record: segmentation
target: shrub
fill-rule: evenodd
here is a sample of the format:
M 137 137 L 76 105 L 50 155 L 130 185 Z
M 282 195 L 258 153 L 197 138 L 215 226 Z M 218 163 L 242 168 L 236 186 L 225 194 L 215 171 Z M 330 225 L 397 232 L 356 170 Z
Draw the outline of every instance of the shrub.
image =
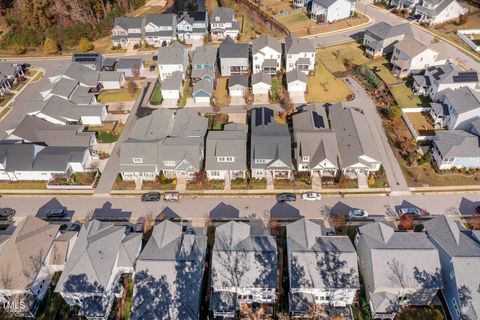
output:
M 93 44 L 86 38 L 82 37 L 79 42 L 78 50 L 81 52 L 87 52 L 93 50 Z
M 43 50 L 46 55 L 52 55 L 56 54 L 60 51 L 59 47 L 56 42 L 52 39 L 48 38 L 47 37 L 44 43 Z
M 15 54 L 18 55 L 22 55 L 26 53 L 26 48 L 23 46 L 17 43 L 13 44 L 12 48 Z

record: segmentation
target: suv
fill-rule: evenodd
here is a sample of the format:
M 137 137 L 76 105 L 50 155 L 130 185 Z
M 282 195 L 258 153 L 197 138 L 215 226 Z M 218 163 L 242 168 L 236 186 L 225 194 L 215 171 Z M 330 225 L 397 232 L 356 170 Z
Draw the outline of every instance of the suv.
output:
M 292 193 L 282 193 L 277 195 L 276 196 L 276 201 L 279 202 L 296 201 L 296 195 Z
M 0 218 L 10 218 L 14 216 L 16 212 L 14 209 L 10 208 L 0 208 Z
M 59 209 L 52 209 L 47 211 L 46 213 L 46 217 L 49 218 L 64 218 L 66 215 L 66 209 L 62 208 L 57 208 Z
M 416 217 L 422 215 L 422 211 L 420 209 L 411 207 L 406 207 L 408 208 L 400 208 L 399 211 L 399 215 L 401 216 L 408 215 L 412 215 Z
M 158 192 L 148 192 L 150 193 L 143 194 L 141 199 L 142 201 L 142 202 L 159 201 L 160 199 L 160 193 Z
M 167 201 L 175 202 L 179 200 L 179 193 L 177 192 L 165 192 L 164 196 L 164 200 Z

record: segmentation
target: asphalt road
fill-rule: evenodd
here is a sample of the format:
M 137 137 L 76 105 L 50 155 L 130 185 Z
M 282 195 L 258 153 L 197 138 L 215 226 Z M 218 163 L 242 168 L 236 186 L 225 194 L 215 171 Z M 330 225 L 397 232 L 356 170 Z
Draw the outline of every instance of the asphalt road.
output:
M 299 200 L 289 203 L 276 203 L 274 196 L 263 196 L 249 197 L 245 196 L 229 197 L 214 196 L 210 197 L 181 197 L 177 203 L 163 201 L 152 203 L 141 202 L 139 196 L 121 197 L 61 196 L 54 198 L 50 197 L 18 196 L 3 196 L 0 200 L 0 207 L 10 207 L 17 210 L 17 217 L 23 217 L 29 215 L 44 216 L 46 211 L 53 208 L 66 207 L 72 219 L 80 219 L 87 216 L 118 219 L 123 218 L 137 218 L 147 215 L 156 216 L 163 213 L 167 217 L 177 217 L 193 219 L 200 218 L 224 218 L 228 219 L 249 217 L 264 218 L 272 217 L 281 218 L 320 218 L 325 212 L 346 214 L 353 208 L 361 208 L 367 211 L 371 215 L 379 216 L 390 215 L 401 207 L 418 207 L 430 215 L 449 214 L 471 214 L 480 203 L 480 193 L 475 193 L 459 195 L 446 194 L 430 195 L 400 196 L 347 196 L 343 198 L 339 196 L 323 196 L 321 201 L 309 202 Z

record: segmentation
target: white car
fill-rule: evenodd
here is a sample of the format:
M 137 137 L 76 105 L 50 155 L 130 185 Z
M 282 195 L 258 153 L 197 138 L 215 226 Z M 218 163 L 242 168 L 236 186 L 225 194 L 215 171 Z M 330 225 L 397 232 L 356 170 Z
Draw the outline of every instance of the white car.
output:
M 361 209 L 351 209 L 349 213 L 349 218 L 366 218 L 368 217 L 368 213 L 365 210 Z
M 302 200 L 311 201 L 317 201 L 321 200 L 321 195 L 319 193 L 313 192 L 309 192 L 307 193 L 303 193 L 302 196 L 301 194 Z

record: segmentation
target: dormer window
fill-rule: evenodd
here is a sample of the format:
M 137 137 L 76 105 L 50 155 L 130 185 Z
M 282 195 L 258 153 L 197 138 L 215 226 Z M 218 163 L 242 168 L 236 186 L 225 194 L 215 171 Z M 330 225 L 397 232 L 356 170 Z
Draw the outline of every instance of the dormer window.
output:
M 255 159 L 255 163 L 260 164 L 264 164 L 269 162 L 269 160 L 265 159 Z
M 304 162 L 308 162 L 309 160 L 309 156 L 302 156 L 302 161 Z
M 220 156 L 222 157 L 217 157 L 217 162 L 234 162 L 235 160 L 235 158 L 231 156 Z
M 143 162 L 143 158 L 132 158 L 133 163 L 138 164 L 142 164 Z
M 221 21 L 220 20 L 220 17 L 218 16 L 217 16 L 213 19 L 217 22 Z

